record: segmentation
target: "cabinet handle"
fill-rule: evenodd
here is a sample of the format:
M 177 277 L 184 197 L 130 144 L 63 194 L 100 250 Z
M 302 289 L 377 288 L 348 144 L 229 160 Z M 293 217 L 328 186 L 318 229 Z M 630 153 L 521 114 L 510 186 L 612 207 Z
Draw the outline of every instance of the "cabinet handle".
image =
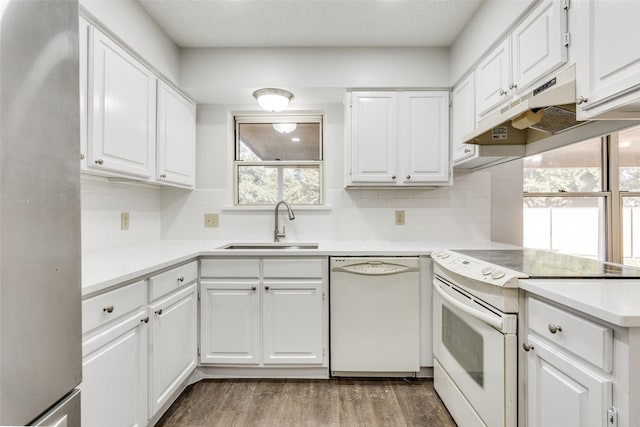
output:
M 114 310 L 114 306 L 112 305 L 108 305 L 110 306 L 107 306 L 103 308 L 103 312 L 110 313 L 112 313 Z
M 524 342 L 522 346 L 523 346 L 524 351 L 529 352 L 530 350 L 534 350 L 534 346 L 529 344 L 525 342 Z
M 101 159 L 96 159 L 94 163 L 99 165 L 103 165 L 104 161 Z
M 85 157 L 84 153 L 81 153 L 80 156 L 80 160 L 84 160 L 85 158 Z
M 410 174 L 409 176 L 408 174 L 406 177 L 407 180 L 410 180 L 411 178 Z
M 166 178 L 166 174 L 162 174 L 161 173 L 160 178 L 165 179 Z
M 517 89 L 517 84 L 513 83 L 510 83 L 509 88 L 511 90 L 515 89 L 516 87 Z
M 176 279 L 178 280 L 176 281 L 180 282 L 184 282 L 184 277 L 182 276 Z
M 390 178 L 392 178 L 392 180 L 396 180 L 396 175 L 394 175 Z
M 588 100 L 589 99 L 583 96 L 580 96 L 576 101 L 576 105 L 580 105 L 584 103 L 587 103 Z
M 257 289 L 257 287 L 256 286 L 252 286 L 251 289 L 251 291 L 256 291 Z
M 144 317 L 146 318 L 141 319 L 141 323 L 145 323 L 145 324 L 149 322 L 150 319 L 149 316 Z
M 548 324 L 548 330 L 553 334 L 555 334 L 562 331 L 562 327 L 559 325 Z
M 163 313 L 163 309 L 161 307 L 159 310 L 155 311 L 155 314 L 160 315 Z
M 265 291 L 269 291 L 270 287 L 268 286 L 266 286 L 264 287 Z
M 507 91 L 506 91 L 502 89 L 500 89 L 499 94 L 501 96 L 503 96 L 507 94 Z
M 469 148 L 465 148 L 464 151 L 465 154 L 467 154 L 471 152 L 471 149 Z

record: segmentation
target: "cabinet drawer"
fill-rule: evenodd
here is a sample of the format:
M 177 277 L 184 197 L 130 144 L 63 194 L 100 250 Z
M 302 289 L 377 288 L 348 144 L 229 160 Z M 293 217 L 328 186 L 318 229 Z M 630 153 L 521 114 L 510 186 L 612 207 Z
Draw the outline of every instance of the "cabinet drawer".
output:
M 260 276 L 259 259 L 203 259 L 201 262 L 201 277 L 210 277 L 225 278 L 230 277 L 256 278 Z
M 146 303 L 145 281 L 140 281 L 88 299 L 82 302 L 82 331 L 85 333 L 91 330 L 138 308 Z
M 158 275 L 154 276 L 149 279 L 150 291 L 150 300 L 154 300 L 182 286 L 190 283 L 197 279 L 197 262 L 195 261 L 175 268 Z
M 528 308 L 528 326 L 530 330 L 535 332 L 552 342 L 591 363 L 606 372 L 611 372 L 612 368 L 613 336 L 613 331 L 609 328 L 565 311 L 561 309 L 535 299 L 530 298 Z
M 312 259 L 264 259 L 263 272 L 265 278 L 320 278 L 324 277 L 326 266 L 322 259 L 318 258 Z

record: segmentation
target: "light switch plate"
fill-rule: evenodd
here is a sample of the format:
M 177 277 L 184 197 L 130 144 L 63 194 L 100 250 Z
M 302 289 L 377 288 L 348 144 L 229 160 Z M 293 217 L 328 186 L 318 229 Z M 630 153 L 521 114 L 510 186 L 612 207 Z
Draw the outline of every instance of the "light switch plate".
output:
M 121 212 L 121 230 L 129 230 L 129 226 L 130 222 L 129 212 Z
M 210 228 L 214 228 L 219 226 L 219 216 L 218 214 L 210 213 L 205 213 L 204 218 L 204 223 L 205 227 Z
M 405 211 L 403 210 L 396 210 L 395 213 L 395 225 L 405 225 Z

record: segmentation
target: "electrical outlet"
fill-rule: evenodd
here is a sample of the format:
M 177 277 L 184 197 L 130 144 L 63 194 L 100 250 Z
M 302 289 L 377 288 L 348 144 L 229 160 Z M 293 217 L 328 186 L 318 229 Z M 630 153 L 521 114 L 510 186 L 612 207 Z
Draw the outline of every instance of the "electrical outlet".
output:
M 129 212 L 121 212 L 121 230 L 129 230 L 129 226 L 130 220 Z
M 395 213 L 395 225 L 405 225 L 405 211 L 403 210 L 396 210 Z
M 218 227 L 219 225 L 219 215 L 217 214 L 209 213 L 205 213 L 204 218 L 204 223 L 205 227 L 209 228 L 214 227 Z

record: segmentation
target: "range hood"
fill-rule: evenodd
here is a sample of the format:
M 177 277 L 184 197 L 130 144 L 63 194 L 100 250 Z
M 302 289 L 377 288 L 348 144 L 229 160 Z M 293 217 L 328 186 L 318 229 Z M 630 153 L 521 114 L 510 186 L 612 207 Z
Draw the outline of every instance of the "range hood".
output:
M 463 138 L 466 144 L 491 145 L 519 145 L 532 143 L 574 129 L 588 122 L 576 120 L 576 103 L 575 64 L 551 77 L 541 85 L 525 93 L 519 98 L 511 102 L 490 116 L 480 121 L 477 130 Z

